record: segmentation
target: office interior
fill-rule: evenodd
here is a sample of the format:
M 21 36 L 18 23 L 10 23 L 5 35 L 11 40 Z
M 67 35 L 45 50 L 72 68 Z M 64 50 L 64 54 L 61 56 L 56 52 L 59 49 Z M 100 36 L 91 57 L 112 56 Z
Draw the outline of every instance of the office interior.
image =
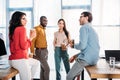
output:
M 104 57 L 104 50 L 120 50 L 120 0 L 0 0 L 0 32 L 1 34 L 2 32 L 5 43 L 8 56 L 10 53 L 9 48 L 8 31 L 9 21 L 13 12 L 18 11 L 22 11 L 26 13 L 27 15 L 27 20 L 28 22 L 26 27 L 28 36 L 29 36 L 29 33 L 30 29 L 37 25 L 39 25 L 39 20 L 40 16 L 46 16 L 48 20 L 48 24 L 46 30 L 47 39 L 48 45 L 49 56 L 48 57 L 48 62 L 50 66 L 51 74 L 50 80 L 55 80 L 55 77 L 52 77 L 52 74 L 56 75 L 55 74 L 54 55 L 53 39 L 54 33 L 54 32 L 58 30 L 57 21 L 61 18 L 65 19 L 67 28 L 70 33 L 71 39 L 74 39 L 76 44 L 79 40 L 79 30 L 81 26 L 80 27 L 79 22 L 80 14 L 84 11 L 88 11 L 92 12 L 93 16 L 93 20 L 92 23 L 93 27 L 96 31 L 98 35 L 99 39 L 100 47 L 100 57 Z M 70 57 L 80 51 L 73 49 L 69 47 L 68 49 L 69 57 Z M 65 80 L 65 76 L 66 74 L 64 71 L 64 65 L 61 70 L 61 73 L 63 73 L 63 80 Z M 89 77 L 86 77 L 88 78 L 84 80 L 89 80 Z M 99 79 L 102 80 L 106 80 L 104 79 Z

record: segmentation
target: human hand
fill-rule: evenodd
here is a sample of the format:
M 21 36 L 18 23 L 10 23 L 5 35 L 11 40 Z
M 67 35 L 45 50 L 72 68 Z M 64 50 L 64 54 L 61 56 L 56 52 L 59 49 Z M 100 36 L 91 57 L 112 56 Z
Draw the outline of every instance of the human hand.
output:
M 36 37 L 36 30 L 35 29 L 31 29 L 30 32 L 30 40 L 31 40 Z
M 73 55 L 69 60 L 70 64 L 71 63 L 75 60 L 75 57 Z
M 30 53 L 29 56 L 31 58 L 33 58 L 33 53 Z
M 70 40 L 69 43 L 70 47 L 73 48 L 74 48 L 74 40 Z

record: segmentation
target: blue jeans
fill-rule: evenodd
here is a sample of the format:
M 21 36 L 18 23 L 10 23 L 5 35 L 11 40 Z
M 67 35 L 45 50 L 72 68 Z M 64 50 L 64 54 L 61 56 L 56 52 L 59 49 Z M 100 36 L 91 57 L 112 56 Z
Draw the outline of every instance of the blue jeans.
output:
M 67 50 L 63 51 L 62 52 L 61 47 L 55 47 L 55 51 L 54 58 L 55 56 L 55 61 L 56 75 L 56 80 L 61 80 L 60 70 L 61 64 L 60 66 L 61 60 L 62 59 L 65 67 L 66 73 L 68 73 L 70 69 L 69 58 L 69 54 L 68 56 Z

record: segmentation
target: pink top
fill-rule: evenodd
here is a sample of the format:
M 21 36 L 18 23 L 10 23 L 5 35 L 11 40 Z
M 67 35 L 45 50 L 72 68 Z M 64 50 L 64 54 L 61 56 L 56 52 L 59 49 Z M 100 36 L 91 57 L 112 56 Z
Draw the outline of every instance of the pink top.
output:
M 31 41 L 27 38 L 26 31 L 25 27 L 24 26 L 20 26 L 16 28 L 14 32 L 12 40 L 10 40 L 10 49 L 11 55 L 9 56 L 9 60 L 22 59 L 27 59 L 28 57 L 28 48 L 30 47 L 31 43 Z
M 54 33 L 54 39 L 55 47 L 61 47 L 61 44 L 66 44 L 64 45 L 68 44 L 68 40 L 64 32 L 65 31 L 61 32 L 58 31 Z

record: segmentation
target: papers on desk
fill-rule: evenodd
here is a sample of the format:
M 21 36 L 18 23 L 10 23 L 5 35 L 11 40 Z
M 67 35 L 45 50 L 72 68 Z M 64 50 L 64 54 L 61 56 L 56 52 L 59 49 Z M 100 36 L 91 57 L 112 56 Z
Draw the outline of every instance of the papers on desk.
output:
M 2 69 L 6 69 L 10 67 L 10 66 L 7 59 L 1 59 L 0 62 L 0 71 Z

